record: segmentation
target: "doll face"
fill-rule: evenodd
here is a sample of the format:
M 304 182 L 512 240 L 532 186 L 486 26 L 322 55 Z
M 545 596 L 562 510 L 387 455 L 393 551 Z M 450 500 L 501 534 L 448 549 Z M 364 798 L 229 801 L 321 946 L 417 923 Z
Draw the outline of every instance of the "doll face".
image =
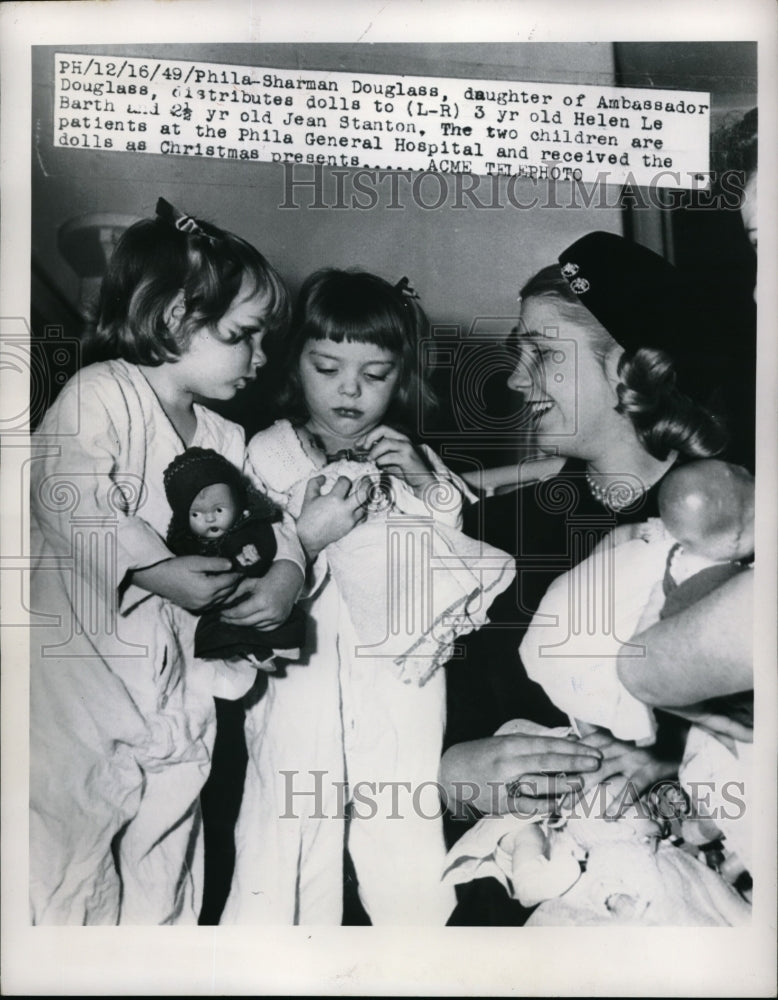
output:
M 189 513 L 189 524 L 192 532 L 197 536 L 207 539 L 220 537 L 231 527 L 236 518 L 238 511 L 232 492 L 227 484 L 213 484 L 202 489 L 197 495 L 191 505 Z

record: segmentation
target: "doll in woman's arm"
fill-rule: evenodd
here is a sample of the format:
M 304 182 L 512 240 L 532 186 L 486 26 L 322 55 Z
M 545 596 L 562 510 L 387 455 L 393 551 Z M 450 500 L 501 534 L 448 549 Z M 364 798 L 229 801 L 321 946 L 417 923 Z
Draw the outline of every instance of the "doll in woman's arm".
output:
M 247 577 L 264 577 L 274 564 L 278 548 L 274 526 L 281 522 L 281 513 L 269 498 L 258 492 L 241 472 L 221 455 L 210 449 L 190 448 L 171 463 L 165 471 L 164 479 L 166 494 L 173 513 L 167 536 L 168 547 L 177 555 L 210 555 L 230 559 L 233 570 Z M 222 620 L 222 611 L 231 605 L 227 604 L 203 611 L 196 627 L 194 653 L 200 659 L 246 659 L 267 669 L 273 669 L 273 657 L 297 658 L 305 633 L 305 616 L 296 605 L 284 622 L 272 628 L 235 624 Z

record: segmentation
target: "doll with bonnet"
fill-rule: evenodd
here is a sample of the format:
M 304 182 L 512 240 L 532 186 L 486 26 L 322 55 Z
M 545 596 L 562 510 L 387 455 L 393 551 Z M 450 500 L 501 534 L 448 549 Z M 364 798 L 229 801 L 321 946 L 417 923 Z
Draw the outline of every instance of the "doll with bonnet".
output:
M 279 509 L 266 497 L 257 491 L 240 471 L 216 451 L 194 447 L 177 456 L 166 469 L 164 475 L 165 492 L 173 514 L 167 533 L 167 545 L 177 555 L 196 555 L 219 556 L 230 559 L 233 571 L 252 577 L 264 577 L 276 556 L 277 546 L 273 524 L 281 519 Z M 221 620 L 221 608 L 207 611 L 201 615 L 195 633 L 195 656 L 205 659 L 245 659 L 267 667 L 275 655 L 296 659 L 304 634 L 304 616 L 296 606 L 286 623 L 276 628 L 261 631 L 251 626 L 235 625 Z

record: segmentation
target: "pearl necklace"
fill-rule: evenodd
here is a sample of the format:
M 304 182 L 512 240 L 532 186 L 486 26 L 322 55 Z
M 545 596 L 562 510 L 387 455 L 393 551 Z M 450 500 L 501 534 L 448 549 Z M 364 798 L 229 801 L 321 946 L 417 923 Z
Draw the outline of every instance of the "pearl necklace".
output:
M 586 481 L 592 496 L 604 506 L 615 511 L 619 511 L 630 506 L 646 493 L 647 487 L 643 484 L 639 489 L 624 480 L 612 482 L 604 487 L 595 482 L 588 470 L 585 474 Z

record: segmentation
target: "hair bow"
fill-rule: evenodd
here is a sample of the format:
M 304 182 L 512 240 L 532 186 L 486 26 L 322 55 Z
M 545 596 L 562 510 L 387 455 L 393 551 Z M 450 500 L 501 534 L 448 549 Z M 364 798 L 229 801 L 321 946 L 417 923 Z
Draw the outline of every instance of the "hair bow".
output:
M 165 199 L 160 196 L 156 206 L 156 216 L 179 231 L 188 235 L 193 235 L 212 239 L 203 230 L 196 219 L 181 212 Z
M 403 276 L 396 284 L 394 287 L 397 292 L 405 299 L 419 299 L 419 296 L 411 284 L 410 280 L 407 276 Z

